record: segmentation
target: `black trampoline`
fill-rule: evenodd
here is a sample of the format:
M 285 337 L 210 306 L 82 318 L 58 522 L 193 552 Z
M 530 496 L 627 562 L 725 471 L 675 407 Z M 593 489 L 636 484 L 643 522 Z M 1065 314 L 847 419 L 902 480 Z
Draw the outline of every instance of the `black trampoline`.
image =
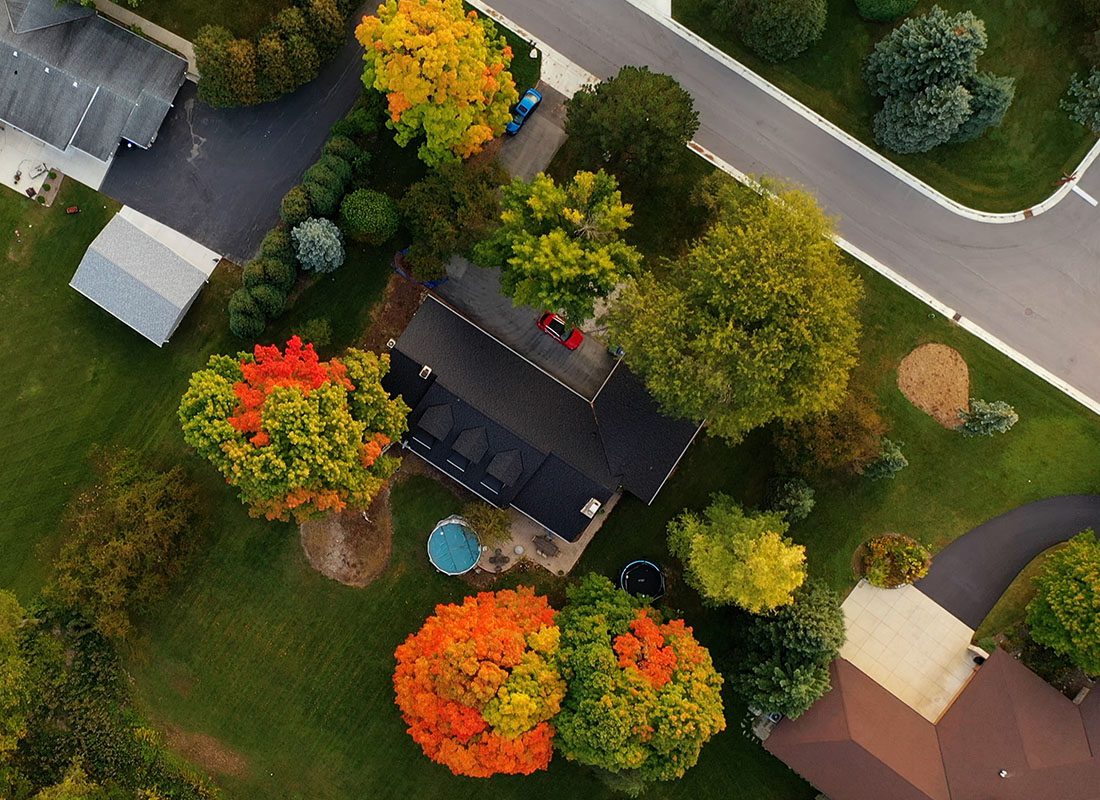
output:
M 619 582 L 620 587 L 634 596 L 644 596 L 655 600 L 661 598 L 665 592 L 665 581 L 663 573 L 657 565 L 647 560 L 634 560 L 624 567 L 620 575 Z

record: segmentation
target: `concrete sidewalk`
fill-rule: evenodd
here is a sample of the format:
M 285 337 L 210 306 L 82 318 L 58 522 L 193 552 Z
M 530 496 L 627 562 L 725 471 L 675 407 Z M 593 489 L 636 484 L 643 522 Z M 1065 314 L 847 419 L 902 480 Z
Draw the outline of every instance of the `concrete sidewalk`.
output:
M 187 79 L 197 83 L 199 76 L 194 48 L 191 42 L 172 32 L 151 22 L 128 9 L 107 0 L 95 0 L 95 7 L 102 15 L 128 28 L 137 28 L 147 38 L 177 53 L 186 59 L 188 64 Z

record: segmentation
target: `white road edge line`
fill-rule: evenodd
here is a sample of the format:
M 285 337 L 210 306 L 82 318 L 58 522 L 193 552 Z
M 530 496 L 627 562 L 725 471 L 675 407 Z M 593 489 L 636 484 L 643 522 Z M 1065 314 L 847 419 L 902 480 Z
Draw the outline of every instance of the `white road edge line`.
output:
M 1096 414 L 1100 414 L 1100 403 L 1020 352 L 969 319 L 956 314 L 954 310 L 906 278 L 840 236 L 833 236 L 833 241 L 844 250 L 945 317 L 954 320 L 963 328 Z M 490 7 L 482 0 L 467 0 L 473 7 L 504 25 L 539 48 L 543 55 L 544 64 L 549 57 L 556 64 L 571 64 L 566 58 L 533 35 Z M 757 190 L 759 185 L 747 175 L 693 141 L 688 144 L 690 149 L 742 183 Z M 1086 157 L 1078 174 L 1100 154 L 1100 140 Z M 559 86 L 544 78 L 549 85 L 568 96 L 572 94 L 569 85 Z M 575 72 L 590 75 L 593 82 L 600 79 L 574 65 Z M 1064 186 L 1059 191 L 1063 196 L 1071 190 Z

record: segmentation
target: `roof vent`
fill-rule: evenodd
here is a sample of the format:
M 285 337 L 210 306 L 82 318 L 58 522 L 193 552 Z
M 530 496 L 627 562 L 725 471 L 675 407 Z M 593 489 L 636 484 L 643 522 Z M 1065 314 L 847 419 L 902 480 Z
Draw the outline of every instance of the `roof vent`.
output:
M 396 345 L 396 340 L 392 338 L 391 338 L 386 342 L 386 347 L 389 349 L 393 349 Z
M 427 365 L 424 365 L 419 373 L 420 378 L 427 379 L 431 375 L 432 371 L 431 367 Z
M 581 513 L 590 519 L 594 517 L 601 507 L 602 503 L 595 498 L 591 498 L 581 509 Z
M 44 70 L 45 73 L 50 73 L 50 71 L 49 67 L 45 67 Z

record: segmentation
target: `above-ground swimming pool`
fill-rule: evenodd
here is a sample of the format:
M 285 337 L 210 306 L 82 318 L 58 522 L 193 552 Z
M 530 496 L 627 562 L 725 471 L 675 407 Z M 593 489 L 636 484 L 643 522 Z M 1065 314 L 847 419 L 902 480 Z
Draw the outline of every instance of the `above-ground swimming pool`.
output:
M 448 575 L 460 575 L 472 569 L 478 562 L 480 555 L 480 542 L 477 535 L 462 517 L 453 516 L 439 522 L 429 536 L 427 548 L 429 559 L 436 569 Z
M 619 584 L 621 588 L 635 596 L 643 596 L 653 599 L 658 599 L 665 594 L 665 582 L 663 573 L 657 565 L 647 560 L 635 560 L 624 567 L 620 575 Z

